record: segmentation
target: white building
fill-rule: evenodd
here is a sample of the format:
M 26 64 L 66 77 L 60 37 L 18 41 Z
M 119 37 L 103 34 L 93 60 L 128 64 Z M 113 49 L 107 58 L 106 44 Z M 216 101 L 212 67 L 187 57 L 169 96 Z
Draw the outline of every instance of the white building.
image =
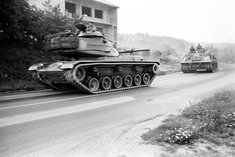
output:
M 87 16 L 82 20 L 89 22 L 93 22 L 96 26 L 97 30 L 102 32 L 104 33 L 106 38 L 113 40 L 115 43 L 117 40 L 117 12 L 118 6 L 112 4 L 105 0 L 51 0 L 51 4 L 54 5 L 59 5 L 62 12 L 62 13 L 67 14 L 74 17 L 79 16 L 86 14 Z M 29 0 L 30 5 L 31 4 L 35 4 L 35 5 L 40 8 L 44 8 L 42 4 L 46 1 L 44 0 Z

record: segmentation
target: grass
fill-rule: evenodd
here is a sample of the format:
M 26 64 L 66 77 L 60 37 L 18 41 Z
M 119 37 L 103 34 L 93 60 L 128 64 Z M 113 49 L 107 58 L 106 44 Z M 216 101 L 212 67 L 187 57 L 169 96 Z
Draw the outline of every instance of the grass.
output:
M 204 139 L 217 144 L 226 144 L 224 145 L 235 147 L 235 91 L 224 90 L 224 91 L 217 92 L 213 95 L 207 98 L 203 99 L 199 102 L 191 104 L 190 107 L 184 109 L 180 115 L 176 116 L 172 116 L 165 120 L 162 125 L 142 135 L 141 138 L 148 143 L 155 144 L 160 142 L 164 142 L 174 144 L 182 144 L 180 145 L 188 144 L 192 144 L 198 140 L 199 138 Z

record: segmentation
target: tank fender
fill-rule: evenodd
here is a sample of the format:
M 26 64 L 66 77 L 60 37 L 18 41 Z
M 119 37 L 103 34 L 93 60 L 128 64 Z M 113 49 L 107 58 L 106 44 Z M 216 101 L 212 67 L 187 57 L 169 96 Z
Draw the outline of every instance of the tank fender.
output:
M 63 63 L 60 67 L 60 69 L 73 69 L 76 64 L 77 63 Z
M 36 71 L 43 67 L 44 66 L 43 63 L 37 63 L 39 64 L 34 64 L 31 66 L 30 66 L 28 70 L 31 71 Z

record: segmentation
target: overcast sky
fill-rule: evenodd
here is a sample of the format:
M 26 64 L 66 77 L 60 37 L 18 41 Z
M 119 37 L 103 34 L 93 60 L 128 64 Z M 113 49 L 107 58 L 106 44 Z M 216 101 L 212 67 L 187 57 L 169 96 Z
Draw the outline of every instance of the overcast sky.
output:
M 169 36 L 184 39 L 191 42 L 228 42 L 235 43 L 235 0 L 106 0 L 119 6 L 118 13 L 118 29 L 119 33 L 138 33 L 136 32 L 148 33 L 151 35 Z

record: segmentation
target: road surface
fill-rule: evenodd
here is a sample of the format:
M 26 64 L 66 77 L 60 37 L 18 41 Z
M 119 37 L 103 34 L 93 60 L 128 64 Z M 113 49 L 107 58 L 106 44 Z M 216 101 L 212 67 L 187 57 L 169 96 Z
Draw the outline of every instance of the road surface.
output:
M 110 156 L 109 150 L 115 149 L 113 143 L 118 142 L 118 136 L 124 133 L 126 128 L 157 116 L 160 116 L 172 111 L 178 111 L 189 105 L 188 101 L 194 101 L 200 98 L 208 95 L 221 88 L 230 88 L 235 86 L 235 68 L 231 65 L 223 65 L 217 73 L 204 73 L 184 74 L 180 72 L 163 76 L 158 76 L 154 81 L 151 86 L 146 88 L 123 91 L 115 93 L 98 95 L 89 95 L 73 92 L 65 93 L 61 94 L 48 91 L 46 95 L 41 92 L 34 92 L 21 95 L 16 94 L 0 96 L 0 157 L 41 156 L 65 156 L 69 154 L 77 154 L 74 156 Z M 22 99 L 17 99 L 22 96 L 26 98 Z

